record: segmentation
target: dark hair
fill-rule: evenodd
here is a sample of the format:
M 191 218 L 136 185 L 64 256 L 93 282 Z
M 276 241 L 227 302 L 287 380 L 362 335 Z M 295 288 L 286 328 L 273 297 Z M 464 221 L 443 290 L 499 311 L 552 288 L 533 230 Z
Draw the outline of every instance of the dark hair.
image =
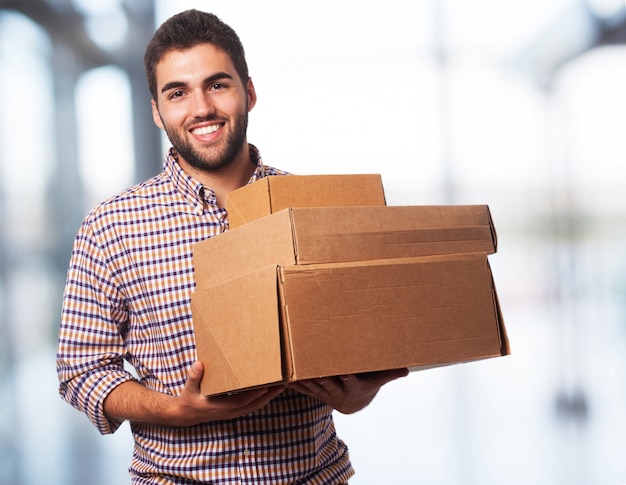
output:
M 153 98 L 157 100 L 156 85 L 156 66 L 167 53 L 174 50 L 182 50 L 191 48 L 201 44 L 210 43 L 230 56 L 235 68 L 243 83 L 247 83 L 249 75 L 243 46 L 236 32 L 213 14 L 192 9 L 174 15 L 164 22 L 157 30 L 147 46 L 144 57 L 144 65 L 149 89 Z

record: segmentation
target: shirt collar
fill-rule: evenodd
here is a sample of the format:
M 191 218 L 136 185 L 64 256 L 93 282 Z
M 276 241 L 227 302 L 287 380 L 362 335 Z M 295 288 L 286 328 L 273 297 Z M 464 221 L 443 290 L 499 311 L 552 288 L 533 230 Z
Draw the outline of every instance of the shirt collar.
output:
M 206 187 L 184 171 L 178 163 L 176 150 L 171 146 L 165 159 L 164 170 L 170 178 L 176 189 L 193 207 L 204 206 L 205 197 L 210 200 L 211 198 L 215 204 L 215 197 L 213 191 L 210 187 Z M 254 145 L 248 144 L 252 162 L 256 164 L 255 170 L 247 184 L 249 184 L 263 177 L 264 172 L 262 159 L 259 151 Z
M 258 149 L 253 145 L 249 144 L 250 157 L 252 162 L 256 164 L 256 168 L 249 181 L 248 180 L 248 184 L 258 180 L 263 177 L 264 171 L 264 167 L 263 163 L 262 158 Z

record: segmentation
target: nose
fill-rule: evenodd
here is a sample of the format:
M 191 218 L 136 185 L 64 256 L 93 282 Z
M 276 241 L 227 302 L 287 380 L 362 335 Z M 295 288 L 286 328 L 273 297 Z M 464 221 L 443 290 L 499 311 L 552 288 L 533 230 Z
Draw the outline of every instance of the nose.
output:
M 193 113 L 194 117 L 203 118 L 209 116 L 215 112 L 215 108 L 210 98 L 209 94 L 201 90 L 195 92 L 193 98 Z

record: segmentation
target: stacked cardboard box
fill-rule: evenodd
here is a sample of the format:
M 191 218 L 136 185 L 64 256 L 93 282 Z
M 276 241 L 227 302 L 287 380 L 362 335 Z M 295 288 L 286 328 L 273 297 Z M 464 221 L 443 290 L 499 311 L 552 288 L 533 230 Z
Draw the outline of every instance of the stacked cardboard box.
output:
M 488 206 L 386 206 L 379 175 L 269 177 L 232 193 L 226 204 L 230 215 L 237 214 L 235 227 L 221 235 L 195 245 L 194 264 L 197 291 L 192 296 L 192 308 L 198 353 L 206 368 L 201 387 L 205 396 L 238 390 L 317 377 L 368 372 L 405 367 L 420 369 L 498 356 L 510 353 L 487 255 L 496 252 L 496 236 Z
M 382 206 L 386 205 L 381 176 L 377 174 L 362 174 L 358 175 L 314 175 L 290 177 L 266 177 L 252 184 L 230 193 L 227 198 L 227 206 L 230 228 L 238 227 L 246 223 L 286 208 L 297 207 L 309 207 Z

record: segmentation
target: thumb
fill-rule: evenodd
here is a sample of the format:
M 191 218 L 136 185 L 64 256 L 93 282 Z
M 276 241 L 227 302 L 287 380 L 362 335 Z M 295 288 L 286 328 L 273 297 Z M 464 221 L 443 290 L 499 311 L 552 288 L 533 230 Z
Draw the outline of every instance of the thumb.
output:
M 199 388 L 200 383 L 203 373 L 203 364 L 197 360 L 192 365 L 189 370 L 188 375 L 187 385 L 191 385 Z

